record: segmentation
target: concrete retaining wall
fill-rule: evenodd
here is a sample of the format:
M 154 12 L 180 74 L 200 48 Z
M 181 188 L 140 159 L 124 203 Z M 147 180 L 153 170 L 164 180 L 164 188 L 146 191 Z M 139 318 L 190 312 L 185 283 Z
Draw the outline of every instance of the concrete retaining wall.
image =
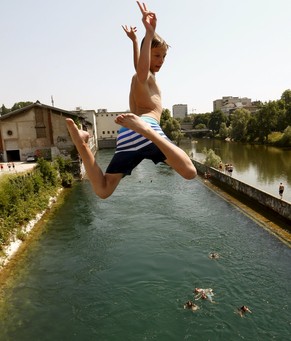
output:
M 196 160 L 192 159 L 193 162 L 198 172 L 203 174 L 206 172 L 210 174 L 210 178 L 215 180 L 226 185 L 233 190 L 240 194 L 242 194 L 256 201 L 260 204 L 267 208 L 272 210 L 284 218 L 291 222 L 291 204 L 288 203 L 267 193 L 260 190 L 242 182 L 227 175 L 214 168 L 208 167 Z
M 107 139 L 98 139 L 98 149 L 111 149 L 116 147 L 116 138 L 109 139 L 109 138 Z

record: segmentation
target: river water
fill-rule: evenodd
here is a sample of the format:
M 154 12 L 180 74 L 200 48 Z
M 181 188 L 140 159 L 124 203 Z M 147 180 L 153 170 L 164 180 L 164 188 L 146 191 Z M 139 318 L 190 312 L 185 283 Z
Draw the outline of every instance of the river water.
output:
M 18 260 L 9 278 L 1 287 L 0 312 L 0 340 L 10 341 L 41 340 L 155 340 L 164 341 L 175 340 L 290 340 L 291 318 L 291 291 L 291 249 L 271 234 L 212 191 L 200 180 L 186 181 L 166 166 L 144 161 L 130 176 L 123 179 L 115 194 L 103 202 L 93 194 L 88 181 L 79 182 L 67 197 L 64 203 L 44 225 L 42 234 Z M 192 291 L 196 287 L 213 289 L 215 304 L 202 299 L 195 302 L 201 308 L 195 312 L 183 309 L 185 301 L 194 299 Z M 111 151 L 98 152 L 98 161 L 105 167 L 112 155 Z M 242 319 L 236 312 L 236 308 L 246 304 L 253 311 Z M 216 260 L 208 258 L 211 251 L 219 252 L 221 257 Z
M 202 153 L 203 148 L 212 149 L 215 153 L 221 157 L 223 163 L 230 163 L 234 166 L 233 177 L 238 179 L 274 196 L 279 197 L 278 190 L 280 182 L 284 183 L 285 188 L 283 196 L 283 200 L 291 203 L 291 148 L 287 149 L 278 148 L 270 146 L 244 144 L 240 143 L 209 139 L 196 139 L 191 142 L 184 140 L 183 148 L 189 152 L 198 160 L 204 160 L 206 156 Z

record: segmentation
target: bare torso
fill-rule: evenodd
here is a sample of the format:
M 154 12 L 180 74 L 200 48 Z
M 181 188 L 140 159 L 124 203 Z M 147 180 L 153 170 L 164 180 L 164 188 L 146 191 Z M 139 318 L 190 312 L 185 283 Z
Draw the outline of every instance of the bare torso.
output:
M 146 83 L 141 83 L 137 78 L 136 74 L 133 76 L 131 85 L 130 94 L 130 108 L 131 112 L 139 116 L 149 116 L 155 118 L 159 123 L 162 112 L 161 95 L 160 90 L 155 80 L 155 76 L 151 73 Z

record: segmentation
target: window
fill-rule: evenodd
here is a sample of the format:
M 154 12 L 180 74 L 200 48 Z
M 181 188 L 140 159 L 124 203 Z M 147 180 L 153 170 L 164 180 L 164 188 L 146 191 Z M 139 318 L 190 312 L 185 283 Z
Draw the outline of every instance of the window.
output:
M 37 138 L 45 138 L 46 136 L 46 128 L 44 127 L 36 127 L 36 134 Z
M 44 117 L 43 112 L 41 108 L 37 108 L 35 112 L 35 119 L 36 123 L 35 127 L 36 131 L 36 137 L 39 138 L 45 138 L 46 136 L 46 128 L 44 122 Z

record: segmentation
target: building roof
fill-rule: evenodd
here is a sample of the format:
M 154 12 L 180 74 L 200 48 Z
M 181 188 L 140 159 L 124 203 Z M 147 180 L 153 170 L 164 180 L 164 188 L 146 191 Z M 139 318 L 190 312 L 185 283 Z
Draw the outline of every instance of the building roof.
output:
M 81 115 L 79 115 L 75 112 L 68 111 L 58 108 L 40 103 L 41 102 L 37 101 L 36 102 L 24 107 L 2 115 L 1 117 L 0 115 L 0 120 L 4 120 L 13 116 L 17 116 L 17 115 L 25 112 L 35 107 L 39 107 L 43 108 L 48 109 L 57 114 L 66 116 L 71 117 L 84 117 Z

